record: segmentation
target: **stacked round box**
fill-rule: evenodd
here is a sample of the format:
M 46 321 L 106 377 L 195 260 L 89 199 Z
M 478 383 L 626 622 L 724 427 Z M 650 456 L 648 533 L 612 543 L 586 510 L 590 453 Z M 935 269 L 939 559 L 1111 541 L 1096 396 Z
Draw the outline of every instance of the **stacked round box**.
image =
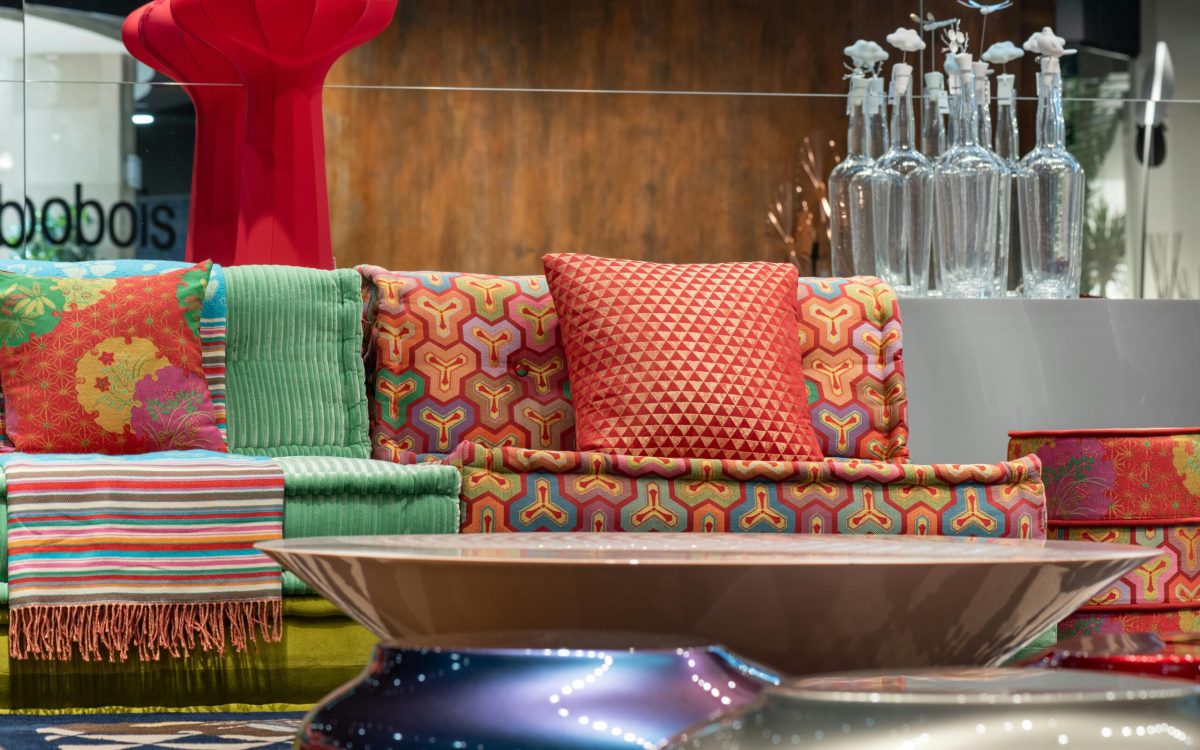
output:
M 1049 522 L 1047 538 L 1141 545 L 1158 549 L 1162 554 L 1125 576 L 1060 624 L 1059 638 L 1100 633 L 1200 631 L 1200 428 L 1168 428 L 1156 429 L 1069 430 L 1010 433 L 1009 456 L 1036 453 L 1042 461 Z

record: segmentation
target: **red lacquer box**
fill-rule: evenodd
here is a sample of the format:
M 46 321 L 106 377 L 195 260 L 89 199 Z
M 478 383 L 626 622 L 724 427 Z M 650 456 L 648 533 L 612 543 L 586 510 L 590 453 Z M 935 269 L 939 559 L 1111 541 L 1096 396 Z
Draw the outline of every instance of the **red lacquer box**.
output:
M 1200 633 L 1127 633 L 1075 637 L 1058 643 L 1031 662 L 1033 667 L 1097 670 L 1133 673 L 1143 675 L 1165 676 L 1200 681 Z

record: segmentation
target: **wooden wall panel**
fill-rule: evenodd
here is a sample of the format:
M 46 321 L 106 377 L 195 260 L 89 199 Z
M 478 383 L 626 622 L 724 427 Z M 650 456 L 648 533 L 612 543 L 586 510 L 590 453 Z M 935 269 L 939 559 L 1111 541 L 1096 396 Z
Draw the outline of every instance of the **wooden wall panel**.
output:
M 793 172 L 793 156 L 804 135 L 844 144 L 842 47 L 860 36 L 882 40 L 912 9 L 907 3 L 852 0 L 402 0 L 395 20 L 382 37 L 345 57 L 334 69 L 325 97 L 334 248 L 340 265 L 368 262 L 398 269 L 421 268 L 499 273 L 538 273 L 541 253 L 559 249 L 676 262 L 766 258 L 779 251 L 765 240 L 765 207 L 776 186 Z M 823 97 L 587 93 L 418 91 L 387 88 L 399 85 L 827 94 Z M 995 39 L 1043 12 L 1046 4 L 1027 0 L 993 18 L 988 36 Z

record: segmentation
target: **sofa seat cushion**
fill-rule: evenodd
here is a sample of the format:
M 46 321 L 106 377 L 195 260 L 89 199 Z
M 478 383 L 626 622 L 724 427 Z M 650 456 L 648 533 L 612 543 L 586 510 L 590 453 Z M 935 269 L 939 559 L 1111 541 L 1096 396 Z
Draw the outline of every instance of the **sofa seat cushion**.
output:
M 283 266 L 240 266 L 226 269 L 228 312 L 227 384 L 228 442 L 231 452 L 270 456 L 324 456 L 369 457 L 364 366 L 362 360 L 361 293 L 359 275 L 350 269 L 329 271 Z
M 320 536 L 395 534 L 455 533 L 458 526 L 460 474 L 454 467 L 436 464 L 401 465 L 368 459 L 299 456 L 274 459 L 283 470 L 285 484 L 284 539 Z M 285 597 L 311 593 L 310 589 L 291 572 L 285 570 L 283 584 Z
M 527 531 L 740 531 L 834 533 L 927 534 L 1045 539 L 1045 503 L 1038 458 L 1029 457 L 994 465 L 915 465 L 853 459 L 828 459 L 812 462 L 741 461 L 626 457 L 593 452 L 564 452 L 485 447 L 464 442 L 446 461 L 462 469 L 462 517 L 460 528 L 463 532 Z

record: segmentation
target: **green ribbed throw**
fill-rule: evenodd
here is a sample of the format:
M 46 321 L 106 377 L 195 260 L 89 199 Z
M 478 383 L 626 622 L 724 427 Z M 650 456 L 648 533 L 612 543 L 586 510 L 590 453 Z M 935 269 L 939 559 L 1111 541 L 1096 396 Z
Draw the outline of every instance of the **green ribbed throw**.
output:
M 272 457 L 306 455 L 368 458 L 370 452 L 364 369 L 361 356 L 361 327 L 362 305 L 359 275 L 351 269 L 329 271 L 281 266 L 241 266 L 226 269 L 228 315 L 227 384 L 228 442 L 231 452 Z
M 436 464 L 400 465 L 375 460 L 328 457 L 280 457 L 275 461 L 283 469 L 285 486 L 284 535 L 286 539 L 332 535 L 350 535 L 456 533 L 458 528 L 460 472 L 454 467 Z M 286 597 L 307 594 L 312 591 L 290 572 L 284 571 L 283 592 Z

